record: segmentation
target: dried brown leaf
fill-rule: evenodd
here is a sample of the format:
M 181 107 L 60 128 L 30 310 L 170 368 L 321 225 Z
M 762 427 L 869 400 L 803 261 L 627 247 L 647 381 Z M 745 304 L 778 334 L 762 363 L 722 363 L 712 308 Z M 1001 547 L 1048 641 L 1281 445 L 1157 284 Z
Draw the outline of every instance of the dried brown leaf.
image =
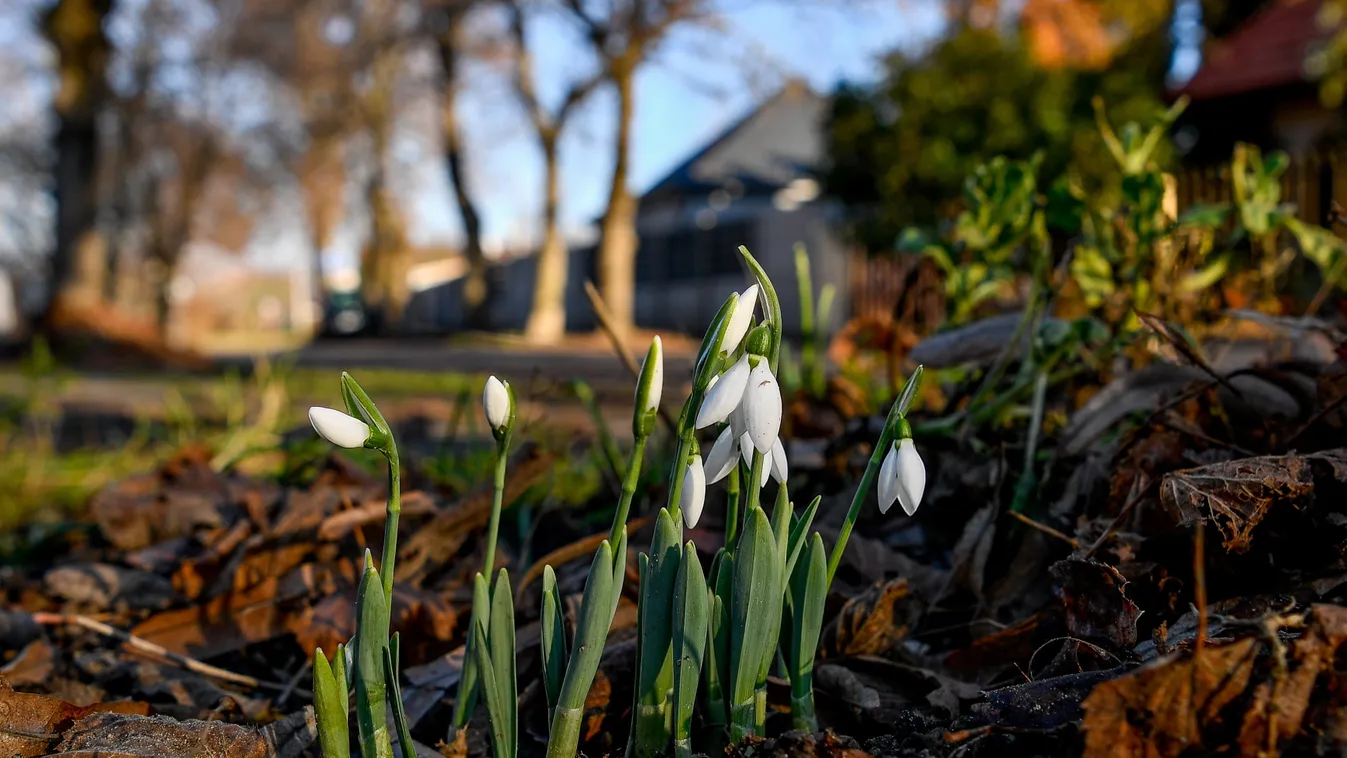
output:
M 849 600 L 843 607 L 834 621 L 824 630 L 820 653 L 825 657 L 869 655 L 881 656 L 890 651 L 904 639 L 921 613 L 921 606 L 911 594 L 907 580 L 902 577 L 877 583 L 864 593 Z
M 186 755 L 202 758 L 287 758 L 301 754 L 316 739 L 316 725 L 310 708 L 262 729 L 214 721 L 177 721 L 162 717 L 150 717 L 113 714 L 98 714 L 81 720 L 71 728 L 68 735 L 58 748 L 56 755 L 66 758 L 179 758 Z
M 1244 639 L 1225 646 L 1204 648 L 1200 654 L 1184 659 L 1166 658 L 1127 676 L 1097 685 L 1084 704 L 1085 758 L 1131 758 L 1142 755 L 1158 758 L 1175 758 L 1203 744 L 1208 730 L 1222 725 L 1222 711 L 1247 689 L 1253 669 L 1258 644 L 1256 639 Z
M 1274 502 L 1280 507 L 1300 507 L 1314 490 L 1313 473 L 1308 459 L 1301 455 L 1253 457 L 1209 465 L 1167 474 L 1161 485 L 1161 497 L 1166 506 L 1177 512 L 1181 523 L 1214 522 L 1221 533 L 1225 550 L 1235 553 L 1245 553 L 1251 544 L 1253 530 L 1267 515 Z
M 1104 645 L 1114 650 L 1129 648 L 1137 643 L 1136 623 L 1141 611 L 1125 594 L 1126 581 L 1116 569 L 1109 565 L 1080 559 L 1067 559 L 1054 564 L 1049 571 L 1056 584 L 1055 591 L 1064 609 L 1067 632 L 1071 637 Z
M 76 722 L 93 713 L 107 712 L 129 714 L 148 714 L 149 706 L 145 703 L 129 702 L 102 703 L 86 707 L 81 707 L 48 696 L 15 692 L 4 678 L 0 676 L 0 754 L 8 758 L 28 758 L 50 754 L 50 749 Z

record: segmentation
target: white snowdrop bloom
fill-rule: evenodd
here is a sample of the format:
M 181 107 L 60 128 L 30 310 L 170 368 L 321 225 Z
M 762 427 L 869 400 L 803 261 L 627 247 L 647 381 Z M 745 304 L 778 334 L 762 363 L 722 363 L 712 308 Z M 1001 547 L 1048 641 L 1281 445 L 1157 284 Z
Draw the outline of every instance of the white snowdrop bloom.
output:
M 767 455 L 778 438 L 783 412 L 780 388 L 771 370 L 767 360 L 761 358 L 751 370 L 743 400 L 746 429 L 752 440 L 753 446 L 762 454 Z
M 704 507 L 706 480 L 706 474 L 701 456 L 693 455 L 685 470 L 680 498 L 679 507 L 683 514 L 685 524 L 687 528 L 695 528 Z
M 311 407 L 309 411 L 309 420 L 317 433 L 329 442 L 340 447 L 351 449 L 363 447 L 370 436 L 370 426 L 363 421 L 341 411 L 324 407 Z
M 904 438 L 894 443 L 884 460 L 878 476 L 878 496 L 881 513 L 886 513 L 896 500 L 908 516 L 914 515 L 920 504 L 924 491 L 926 480 L 926 470 L 912 439 Z

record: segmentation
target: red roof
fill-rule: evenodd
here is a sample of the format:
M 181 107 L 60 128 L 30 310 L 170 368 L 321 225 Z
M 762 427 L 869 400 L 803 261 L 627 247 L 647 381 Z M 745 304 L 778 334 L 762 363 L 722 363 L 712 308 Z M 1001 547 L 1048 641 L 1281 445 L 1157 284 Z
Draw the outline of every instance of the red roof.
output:
M 1194 100 L 1209 100 L 1309 81 L 1305 71 L 1305 61 L 1314 46 L 1332 36 L 1334 29 L 1321 27 L 1318 16 L 1325 0 L 1275 0 L 1234 31 L 1213 45 L 1195 76 L 1174 94 L 1186 94 Z

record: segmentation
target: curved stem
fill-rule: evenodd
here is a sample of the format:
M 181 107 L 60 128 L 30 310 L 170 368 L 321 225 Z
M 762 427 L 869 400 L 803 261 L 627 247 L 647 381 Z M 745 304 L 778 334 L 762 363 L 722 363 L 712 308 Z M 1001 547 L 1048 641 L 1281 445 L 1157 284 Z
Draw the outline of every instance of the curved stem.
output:
M 617 544 L 619 536 L 625 532 L 630 508 L 640 475 L 644 449 L 648 438 L 643 436 L 636 439 L 626 470 L 619 502 L 610 531 L 609 543 L 613 545 Z M 682 477 L 678 476 L 675 480 L 681 482 Z
M 400 461 L 396 446 L 390 435 L 387 455 L 389 474 L 389 494 L 387 504 L 386 519 L 380 569 L 385 597 L 385 601 L 391 614 L 398 531 L 401 509 L 400 484 Z
M 491 576 L 494 568 L 496 546 L 503 503 L 509 439 L 508 435 L 499 443 L 495 470 L 493 502 L 489 521 L 485 554 L 483 576 Z
M 846 517 L 839 531 L 837 540 L 829 557 L 826 586 L 830 587 L 852 530 L 882 462 L 883 458 L 893 441 L 893 423 L 886 423 L 856 490 Z
M 732 551 L 734 544 L 739 532 L 739 512 L 742 495 L 741 486 L 740 465 L 735 465 L 728 474 L 727 491 L 728 500 L 725 521 L 725 546 L 728 551 Z

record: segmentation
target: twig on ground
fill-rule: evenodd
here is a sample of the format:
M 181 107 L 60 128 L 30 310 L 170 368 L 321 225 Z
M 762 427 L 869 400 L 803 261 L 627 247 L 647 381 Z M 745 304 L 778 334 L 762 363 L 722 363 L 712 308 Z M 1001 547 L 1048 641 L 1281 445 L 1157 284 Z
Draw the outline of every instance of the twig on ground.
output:
M 585 290 L 594 311 L 597 322 L 609 339 L 616 354 L 633 378 L 638 378 L 640 374 L 640 366 L 617 330 L 599 292 L 591 281 L 585 280 Z M 677 425 L 662 405 L 657 412 L 670 434 L 677 434 Z
M 1145 483 L 1135 488 L 1133 493 L 1115 518 L 1101 535 L 1080 558 L 1086 559 L 1092 558 L 1110 537 L 1118 530 L 1125 519 L 1129 517 L 1156 480 L 1151 480 L 1146 476 Z
M 1021 513 L 1016 511 L 1011 511 L 1010 515 L 1029 526 L 1044 533 L 1062 540 L 1070 544 L 1075 548 L 1080 548 L 1080 541 L 1054 528 L 1036 521 Z
M 1195 525 L 1195 532 L 1193 562 L 1195 589 L 1195 601 L 1197 605 L 1198 617 L 1198 627 L 1193 654 L 1195 658 L 1200 655 L 1203 649 L 1208 629 L 1207 591 L 1205 573 L 1205 531 L 1203 521 L 1198 520 Z
M 278 683 L 262 681 L 252 677 L 225 670 L 169 650 L 159 645 L 137 637 L 91 618 L 84 616 L 40 612 L 33 614 L 34 622 L 46 626 L 72 624 L 118 640 L 138 651 L 160 658 L 201 675 L 250 687 L 285 692 L 286 686 Z

